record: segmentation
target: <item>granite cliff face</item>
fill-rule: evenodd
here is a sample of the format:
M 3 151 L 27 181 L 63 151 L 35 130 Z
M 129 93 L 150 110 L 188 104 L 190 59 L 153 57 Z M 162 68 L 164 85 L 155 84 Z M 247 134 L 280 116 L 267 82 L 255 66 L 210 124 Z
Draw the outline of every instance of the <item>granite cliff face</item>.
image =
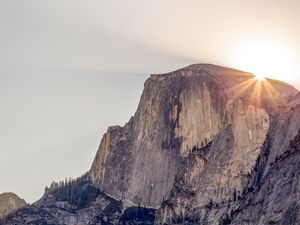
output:
M 273 80 L 257 81 L 252 74 L 208 64 L 196 64 L 167 74 L 151 75 L 145 83 L 143 93 L 135 115 L 123 127 L 117 126 L 109 127 L 102 139 L 91 169 L 79 183 L 79 192 L 74 193 L 78 184 L 73 184 L 72 188 L 60 187 L 45 194 L 42 199 L 32 206 L 36 211 L 37 219 L 41 211 L 51 215 L 54 224 L 230 224 L 300 224 L 299 193 L 300 187 L 298 183 L 300 171 L 299 162 L 300 94 L 296 89 L 282 82 Z M 30 222 L 30 213 L 23 211 L 8 218 L 4 224 L 17 224 L 18 218 L 27 218 Z M 85 190 L 90 186 L 95 194 L 92 198 Z M 77 204 L 82 201 L 82 196 L 89 196 L 86 204 Z M 62 198 L 60 193 L 67 193 L 68 198 Z
M 262 157 L 264 146 L 269 142 L 268 156 L 259 172 L 260 179 L 268 174 L 269 166 L 277 156 L 287 149 L 291 141 L 297 134 L 300 125 L 299 94 L 297 90 L 281 82 L 272 80 L 256 81 L 252 74 L 244 73 L 236 70 L 210 65 L 193 65 L 171 73 L 160 75 L 153 75 L 146 81 L 144 91 L 136 113 L 124 127 L 111 127 L 104 136 L 90 171 L 90 179 L 105 192 L 119 199 L 127 199 L 136 204 L 141 204 L 148 207 L 159 208 L 157 223 L 171 223 L 173 219 L 185 215 L 189 212 L 212 202 L 219 205 L 231 201 L 241 195 L 247 186 L 256 165 Z
M 12 193 L 4 193 L 0 194 L 0 219 L 6 216 L 10 213 L 17 210 L 18 209 L 26 206 L 26 204 L 25 200 L 22 199 L 17 196 L 16 194 Z

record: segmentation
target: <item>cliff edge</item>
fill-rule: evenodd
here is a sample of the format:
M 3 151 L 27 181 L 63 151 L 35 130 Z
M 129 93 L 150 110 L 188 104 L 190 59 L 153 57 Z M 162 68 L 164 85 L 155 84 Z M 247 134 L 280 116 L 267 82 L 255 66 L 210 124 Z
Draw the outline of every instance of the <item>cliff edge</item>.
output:
M 297 224 L 300 220 L 300 186 L 298 181 L 300 172 L 299 138 L 300 118 L 300 92 L 284 82 L 268 79 L 262 81 L 256 80 L 253 74 L 210 64 L 195 64 L 167 74 L 151 75 L 144 84 L 144 89 L 136 113 L 124 126 L 111 126 L 104 134 L 92 165 L 88 173 L 76 181 L 61 185 L 53 185 L 39 201 L 4 220 L 3 224 L 29 224 L 33 221 L 40 221 L 57 224 L 208 224 Z

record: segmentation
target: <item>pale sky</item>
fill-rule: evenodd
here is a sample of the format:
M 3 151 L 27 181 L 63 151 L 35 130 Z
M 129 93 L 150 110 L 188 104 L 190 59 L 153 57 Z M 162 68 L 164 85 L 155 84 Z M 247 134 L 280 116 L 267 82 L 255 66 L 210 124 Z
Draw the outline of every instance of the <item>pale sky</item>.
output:
M 49 1 L 37 0 L 0 0 L 0 168 L 0 192 L 12 191 L 31 203 L 43 195 L 44 187 L 54 181 L 62 180 L 66 177 L 77 177 L 89 169 L 103 134 L 109 125 L 123 125 L 135 112 L 147 74 L 168 72 L 198 62 L 207 62 L 254 72 L 262 72 L 271 77 L 285 80 L 300 89 L 300 0 L 253 0 L 249 1 L 231 0 L 121 0 L 80 0 L 53 0 Z

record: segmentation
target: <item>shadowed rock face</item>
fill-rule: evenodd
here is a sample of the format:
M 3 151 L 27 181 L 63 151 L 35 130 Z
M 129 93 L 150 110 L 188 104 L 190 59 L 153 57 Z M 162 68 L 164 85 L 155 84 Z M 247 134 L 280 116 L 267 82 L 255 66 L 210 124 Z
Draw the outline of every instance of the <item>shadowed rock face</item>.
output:
M 254 173 L 248 185 L 248 187 L 254 188 L 252 192 L 245 194 L 244 200 L 239 203 L 239 205 L 232 209 L 231 218 L 233 224 L 284 224 L 295 225 L 300 223 L 300 206 L 299 202 L 300 196 L 300 186 L 299 182 L 300 178 L 300 128 L 298 133 L 294 139 L 290 143 L 289 147 L 281 154 L 277 155 L 275 160 L 269 166 L 265 176 L 263 177 L 257 177 L 258 173 Z M 262 165 L 257 166 L 257 171 L 260 172 Z M 271 143 L 270 142 L 268 148 L 272 148 Z
M 4 217 L 10 213 L 16 210 L 25 206 L 26 206 L 26 204 L 25 200 L 22 199 L 17 196 L 16 194 L 12 193 L 4 193 L 0 194 L 0 219 Z
M 89 173 L 74 183 L 45 194 L 42 199 L 25 209 L 21 210 L 4 220 L 3 224 L 29 224 L 33 222 L 51 224 L 154 224 L 154 217 L 156 224 L 295 224 L 300 221 L 299 201 L 300 159 L 299 149 L 300 107 L 300 94 L 296 89 L 282 82 L 269 79 L 263 82 L 256 81 L 252 74 L 213 65 L 197 64 L 170 73 L 159 75 L 151 75 L 145 83 L 143 93 L 135 115 L 123 127 L 117 126 L 109 127 L 102 139 Z

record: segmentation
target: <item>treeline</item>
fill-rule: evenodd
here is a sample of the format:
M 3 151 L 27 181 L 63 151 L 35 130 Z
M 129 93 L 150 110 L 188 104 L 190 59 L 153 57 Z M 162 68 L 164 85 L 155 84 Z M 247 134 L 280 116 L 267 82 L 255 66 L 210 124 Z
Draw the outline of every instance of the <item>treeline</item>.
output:
M 69 204 L 77 206 L 77 208 L 84 208 L 90 205 L 91 202 L 95 201 L 97 197 L 101 194 L 101 191 L 97 188 L 90 182 L 88 178 L 87 173 L 75 179 L 69 178 L 67 178 L 63 181 L 56 182 L 52 182 L 50 186 L 45 188 L 45 193 L 53 195 L 57 200 L 62 201 L 67 201 Z
M 65 178 L 65 180 L 62 180 L 57 182 L 53 181 L 48 188 L 48 186 L 45 187 L 45 193 L 50 193 L 56 190 L 57 189 L 69 186 L 78 183 L 83 180 L 87 180 L 88 178 L 88 171 L 81 176 L 77 178 L 73 178 L 69 177 L 70 178 Z

